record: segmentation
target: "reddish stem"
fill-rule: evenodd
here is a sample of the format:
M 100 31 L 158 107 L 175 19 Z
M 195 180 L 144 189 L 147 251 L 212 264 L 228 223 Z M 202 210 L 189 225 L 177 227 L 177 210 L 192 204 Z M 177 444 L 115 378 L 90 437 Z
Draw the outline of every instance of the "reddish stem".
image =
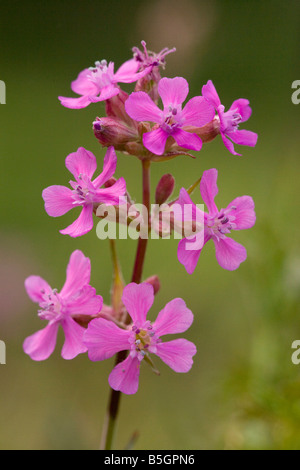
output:
M 101 444 L 101 450 L 111 450 L 114 431 L 120 403 L 121 393 L 122 392 L 111 389 L 110 398 L 106 417 L 103 429 Z M 131 282 L 141 283 L 148 238 L 148 229 L 144 235 L 145 238 L 139 237 L 135 260 Z M 150 161 L 142 160 L 143 184 L 143 197 L 144 215 L 143 213 L 144 220 L 148 220 L 148 228 L 150 221 Z M 127 356 L 127 351 L 120 351 L 116 357 L 116 365 L 123 361 Z M 131 322 L 128 314 L 127 319 L 127 323 Z
M 148 240 L 148 228 L 143 235 L 146 238 L 139 238 L 134 267 L 131 282 L 140 283 L 142 278 L 143 269 L 145 258 L 146 251 Z M 143 169 L 143 204 L 144 212 L 143 216 L 144 220 L 147 220 L 147 228 L 149 227 L 150 221 L 150 161 L 144 160 L 142 161 Z

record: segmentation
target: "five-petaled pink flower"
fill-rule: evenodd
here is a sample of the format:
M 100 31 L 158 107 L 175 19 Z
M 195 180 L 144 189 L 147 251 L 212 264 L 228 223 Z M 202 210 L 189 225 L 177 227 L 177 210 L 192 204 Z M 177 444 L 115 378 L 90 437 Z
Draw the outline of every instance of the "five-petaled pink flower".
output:
M 190 327 L 193 321 L 193 314 L 186 306 L 185 302 L 179 298 L 170 301 L 158 315 L 157 319 L 152 323 L 146 320 L 146 316 L 154 301 L 154 291 L 152 285 L 145 283 L 139 284 L 131 283 L 124 288 L 122 300 L 133 322 L 127 329 L 120 328 L 113 322 L 99 318 L 91 321 L 84 335 L 84 342 L 88 349 L 88 356 L 93 361 L 103 360 L 111 357 L 121 351 L 130 351 L 128 357 L 114 368 L 109 377 L 109 384 L 114 390 L 118 390 L 126 394 L 133 394 L 137 392 L 139 379 L 141 361 L 151 353 L 155 354 L 176 372 L 186 373 L 191 369 L 193 362 L 192 358 L 196 353 L 196 346 L 186 339 L 177 339 L 162 343 L 160 337 L 167 334 L 182 333 Z
M 25 286 L 27 292 L 31 300 L 39 304 L 40 309 L 37 315 L 42 319 L 48 321 L 48 325 L 25 340 L 23 346 L 25 353 L 29 355 L 34 361 L 41 361 L 47 359 L 53 352 L 55 347 L 59 325 L 62 326 L 65 336 L 65 340 L 61 354 L 64 359 L 69 360 L 74 358 L 79 354 L 87 351 L 86 346 L 82 342 L 85 329 L 76 322 L 74 318 L 78 315 L 93 315 L 99 313 L 103 304 L 103 300 L 101 296 L 97 295 L 95 289 L 89 285 L 91 272 L 90 261 L 81 251 L 77 250 L 71 255 L 67 270 L 66 281 L 59 294 L 56 289 L 52 289 L 46 281 L 38 276 L 31 276 L 26 279 Z
M 211 80 L 209 80 L 202 88 L 202 93 L 209 103 L 211 103 L 217 111 L 221 136 L 225 147 L 234 155 L 241 155 L 234 150 L 234 143 L 236 144 L 254 147 L 257 142 L 258 135 L 251 131 L 238 129 L 240 123 L 247 121 L 251 117 L 252 112 L 247 99 L 239 99 L 234 101 L 228 111 L 225 113 L 225 108 L 221 103 L 219 96 Z
M 178 249 L 178 259 L 184 266 L 189 274 L 193 274 L 203 247 L 211 238 L 215 245 L 217 260 L 221 267 L 228 270 L 236 270 L 242 262 L 246 260 L 247 252 L 243 246 L 227 236 L 233 230 L 239 230 L 251 228 L 255 223 L 256 218 L 253 199 L 249 196 L 236 197 L 225 209 L 218 210 L 214 200 L 218 193 L 217 180 L 218 173 L 216 169 L 211 169 L 204 172 L 200 184 L 200 191 L 202 198 L 208 209 L 209 213 L 203 213 L 194 203 L 184 188 L 181 189 L 178 203 L 183 207 L 189 204 L 193 209 L 193 216 L 196 220 L 196 212 L 201 211 L 198 215 L 198 220 L 204 220 L 204 228 L 200 236 L 197 234 L 183 239 L 179 242 Z
M 174 78 L 163 78 L 159 81 L 158 88 L 158 93 L 162 100 L 164 108 L 163 111 L 154 103 L 147 93 L 140 91 L 132 93 L 125 103 L 125 108 L 129 116 L 136 121 L 149 121 L 156 124 L 152 130 L 143 134 L 143 144 L 148 150 L 157 155 L 163 155 L 168 137 L 173 137 L 179 146 L 188 149 L 200 151 L 202 147 L 202 142 L 199 136 L 184 130 L 184 126 L 191 126 L 202 127 L 213 119 L 214 115 L 214 108 L 206 99 L 201 96 L 197 96 L 189 100 L 183 109 L 182 104 L 185 100 L 189 91 L 188 81 L 181 77 Z
M 76 98 L 69 98 L 60 96 L 59 99 L 62 105 L 68 108 L 75 109 L 86 108 L 90 103 L 94 103 L 107 100 L 118 94 L 120 90 L 117 84 L 120 83 L 131 83 L 136 81 L 146 75 L 151 69 L 148 67 L 139 72 L 140 63 L 134 59 L 130 59 L 123 64 L 117 71 L 115 74 L 113 61 L 108 63 L 104 60 L 95 62 L 95 67 L 87 68 L 80 72 L 76 80 L 71 83 L 71 87 L 72 91 L 83 96 Z
M 117 157 L 113 147 L 109 147 L 105 155 L 102 173 L 93 180 L 91 180 L 97 167 L 96 157 L 89 151 L 81 147 L 75 153 L 71 153 L 66 159 L 65 163 L 68 170 L 74 175 L 76 182 L 70 180 L 71 189 L 67 187 L 58 185 L 51 186 L 45 189 L 42 194 L 45 204 L 45 209 L 48 214 L 53 217 L 61 216 L 77 206 L 83 207 L 81 213 L 76 221 L 60 232 L 74 237 L 82 236 L 91 230 L 93 226 L 93 213 L 94 207 L 100 204 L 115 205 L 122 203 L 122 198 L 126 191 L 126 183 L 124 178 L 120 178 L 111 186 L 107 188 L 101 188 L 115 173 L 117 161 Z

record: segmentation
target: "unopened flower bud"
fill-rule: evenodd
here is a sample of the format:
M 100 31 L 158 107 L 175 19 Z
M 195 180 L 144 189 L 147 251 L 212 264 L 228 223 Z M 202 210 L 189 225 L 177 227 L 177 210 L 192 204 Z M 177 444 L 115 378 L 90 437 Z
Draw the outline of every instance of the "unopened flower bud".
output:
M 156 204 L 160 205 L 164 203 L 172 194 L 174 189 L 175 184 L 175 180 L 173 176 L 170 174 L 166 174 L 161 177 L 161 178 L 157 186 L 155 196 L 155 200 Z
M 220 134 L 220 120 L 218 116 L 215 116 L 215 118 L 204 126 L 199 128 L 192 126 L 188 126 L 184 127 L 184 130 L 195 134 L 199 136 L 201 139 L 203 143 L 207 143 L 211 141 Z
M 108 188 L 114 185 L 117 181 L 117 179 L 113 177 L 112 176 L 109 180 L 104 183 L 104 187 L 107 188 Z
M 154 294 L 156 295 L 159 291 L 161 286 L 160 283 L 159 277 L 157 275 L 153 275 L 145 280 L 144 282 L 152 285 L 154 289 Z
M 129 117 L 125 109 L 125 103 L 129 96 L 126 92 L 120 89 L 119 94 L 105 101 L 105 105 L 106 111 L 106 115 L 111 118 L 115 118 L 119 119 L 131 127 L 136 127 L 138 123 Z
M 113 146 L 116 150 L 125 151 L 125 144 L 131 141 L 136 141 L 140 138 L 136 127 L 130 127 L 118 118 L 113 118 L 107 117 L 99 118 L 97 117 L 93 124 L 93 128 L 95 136 L 103 147 L 108 147 Z
M 158 88 L 158 82 L 160 81 L 161 77 L 160 72 L 158 67 L 154 67 L 156 68 L 153 68 L 152 73 L 145 76 L 139 79 L 136 84 L 134 92 L 142 91 L 146 92 L 155 103 L 158 103 L 159 99 Z

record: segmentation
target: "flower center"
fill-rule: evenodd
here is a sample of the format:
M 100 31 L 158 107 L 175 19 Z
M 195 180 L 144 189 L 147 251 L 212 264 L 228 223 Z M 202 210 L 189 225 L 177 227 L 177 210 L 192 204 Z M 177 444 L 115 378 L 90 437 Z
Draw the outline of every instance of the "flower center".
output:
M 53 289 L 51 294 L 47 294 L 45 291 L 41 291 L 44 300 L 39 304 L 40 308 L 38 311 L 38 316 L 42 319 L 50 321 L 58 320 L 62 317 L 61 306 L 61 302 L 57 293 L 57 289 Z
M 78 184 L 73 183 L 72 185 L 74 189 L 73 190 L 73 197 L 74 199 L 73 204 L 76 205 L 83 205 L 86 203 L 92 203 L 93 201 L 93 192 L 91 187 L 92 186 L 88 184 L 88 179 L 85 175 L 81 174 L 77 177 L 79 181 Z
M 89 68 L 90 72 L 88 75 L 88 79 L 98 87 L 99 91 L 101 91 L 104 87 L 109 85 L 112 83 L 113 79 L 113 69 L 111 63 L 108 65 L 106 60 L 101 60 L 103 61 L 96 61 L 95 63 L 95 67 L 91 67 Z
M 141 43 L 143 47 L 143 51 L 140 51 L 137 46 L 132 49 L 134 58 L 137 61 L 141 63 L 141 69 L 143 70 L 150 66 L 154 67 L 165 66 L 165 59 L 166 55 L 176 51 L 176 48 L 169 49 L 165 48 L 158 53 L 155 53 L 146 49 L 146 41 L 142 41 Z
M 228 111 L 222 115 L 222 127 L 223 132 L 232 132 L 237 130 L 239 126 L 239 125 L 242 121 L 242 117 L 240 113 L 239 115 L 238 108 L 236 108 L 236 109 Z
M 181 126 L 181 124 L 179 120 L 180 115 L 179 111 L 177 107 L 171 104 L 165 109 L 164 114 L 164 121 L 161 126 L 164 131 L 170 134 L 172 134 L 175 129 Z
M 81 204 L 87 201 L 86 200 L 86 199 L 89 193 L 89 191 L 88 189 L 81 186 L 82 185 L 77 185 L 74 191 L 73 192 L 75 196 L 76 200 L 75 198 L 74 204 Z
M 132 335 L 130 339 L 131 345 L 131 356 L 137 356 L 140 361 L 143 359 L 148 352 L 155 352 L 155 346 L 160 340 L 156 336 L 151 324 L 148 320 L 143 327 L 144 328 L 139 328 L 133 324 L 132 329 Z
M 229 234 L 232 230 L 236 228 L 236 224 L 234 222 L 236 218 L 234 215 L 230 215 L 231 212 L 236 210 L 236 206 L 232 206 L 225 210 L 222 210 L 218 215 L 214 216 L 209 216 L 207 222 L 207 227 L 211 235 L 217 239 L 217 240 L 226 238 L 226 234 Z

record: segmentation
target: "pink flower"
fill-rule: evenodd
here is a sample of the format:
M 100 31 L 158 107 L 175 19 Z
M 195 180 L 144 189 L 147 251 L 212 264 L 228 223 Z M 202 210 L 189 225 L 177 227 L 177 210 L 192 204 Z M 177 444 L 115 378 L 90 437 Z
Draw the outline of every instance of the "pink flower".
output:
M 160 337 L 164 335 L 181 333 L 187 330 L 193 322 L 193 314 L 186 306 L 184 301 L 179 298 L 175 299 L 168 303 L 160 313 L 154 323 L 146 320 L 146 316 L 154 301 L 154 290 L 152 285 L 146 283 L 140 284 L 131 283 L 124 288 L 122 300 L 128 313 L 130 314 L 133 324 L 126 329 L 119 328 L 115 323 L 102 319 L 96 319 L 91 321 L 84 336 L 84 342 L 88 349 L 89 358 L 93 361 L 103 360 L 111 357 L 121 351 L 130 351 L 128 357 L 114 368 L 109 377 L 109 384 L 114 390 L 118 390 L 126 394 L 132 394 L 137 393 L 141 361 L 149 358 L 149 353 L 154 353 L 176 372 L 188 372 L 192 366 L 193 362 L 192 358 L 196 353 L 196 346 L 186 339 L 178 339 L 162 343 Z
M 229 110 L 225 113 L 225 108 L 221 103 L 219 96 L 211 80 L 209 80 L 206 85 L 203 86 L 202 91 L 203 96 L 214 106 L 218 114 L 219 128 L 224 145 L 233 155 L 242 155 L 235 152 L 233 143 L 254 147 L 257 142 L 258 135 L 251 131 L 238 129 L 240 123 L 247 121 L 250 118 L 252 111 L 249 105 L 249 101 L 245 99 L 238 99 L 233 102 Z
M 63 358 L 67 360 L 72 359 L 79 354 L 87 351 L 86 347 L 82 342 L 85 329 L 79 325 L 74 319 L 78 315 L 90 315 L 97 314 L 102 308 L 103 300 L 101 296 L 97 295 L 95 289 L 89 285 L 91 271 L 90 260 L 84 256 L 82 252 L 78 250 L 71 255 L 67 270 L 66 282 L 59 294 L 56 289 L 52 289 L 46 281 L 38 276 L 31 276 L 26 279 L 25 286 L 27 292 L 32 301 L 38 303 L 40 308 L 37 315 L 42 319 L 48 321 L 48 325 L 25 340 L 23 346 L 25 353 L 29 355 L 34 361 L 41 361 L 47 359 L 52 353 L 55 347 L 59 325 L 62 326 L 65 336 L 65 340 L 61 354 Z
M 182 110 L 182 104 L 185 100 L 188 94 L 189 90 L 188 82 L 182 77 L 176 77 L 172 79 L 164 78 L 160 80 L 158 86 L 158 93 L 162 100 L 164 108 L 163 111 L 154 103 L 147 93 L 140 91 L 132 93 L 127 100 L 125 104 L 126 111 L 131 118 L 137 121 L 149 121 L 157 124 L 151 131 L 143 134 L 143 144 L 148 150 L 157 155 L 163 155 L 168 137 L 173 137 L 178 145 L 181 147 L 193 150 L 200 150 L 202 146 L 202 141 L 196 134 L 185 131 L 183 126 L 191 126 L 202 127 L 213 119 L 214 113 L 213 106 L 208 103 L 202 96 L 197 96 L 188 101 Z
M 157 103 L 159 99 L 158 90 L 158 84 L 161 79 L 160 67 L 164 69 L 166 64 L 165 57 L 169 54 L 176 51 L 176 48 L 171 49 L 165 48 L 158 53 L 147 50 L 146 44 L 145 40 L 141 42 L 143 49 L 142 51 L 135 47 L 132 49 L 134 54 L 134 58 L 140 65 L 140 71 L 141 71 L 147 68 L 148 70 L 148 74 L 138 80 L 135 87 L 135 92 L 141 91 L 145 91 L 152 98 L 155 103 Z
M 222 268 L 229 270 L 236 270 L 242 262 L 246 260 L 247 254 L 246 249 L 241 245 L 227 236 L 233 230 L 239 230 L 251 228 L 255 223 L 256 218 L 253 199 L 249 196 L 236 197 L 226 208 L 219 211 L 214 201 L 215 196 L 218 194 L 217 179 L 218 173 L 216 169 L 211 169 L 204 172 L 200 184 L 200 191 L 202 198 L 208 209 L 208 213 L 202 213 L 198 215 L 198 221 L 204 214 L 204 230 L 201 237 L 196 235 L 180 240 L 178 247 L 178 259 L 184 266 L 189 274 L 193 274 L 203 247 L 208 241 L 212 239 L 215 245 L 217 261 Z M 185 189 L 183 187 L 180 192 L 179 203 L 183 208 L 185 204 L 190 204 L 193 208 L 193 217 L 196 218 L 196 211 L 200 211 L 193 202 Z
M 94 207 L 102 203 L 109 205 L 118 205 L 122 201 L 122 197 L 126 191 L 126 185 L 125 180 L 121 178 L 108 188 L 101 188 L 115 173 L 117 161 L 117 157 L 113 147 L 108 148 L 104 159 L 103 172 L 92 181 L 91 179 L 97 167 L 96 157 L 89 151 L 81 147 L 75 153 L 71 153 L 66 159 L 65 163 L 67 168 L 74 176 L 76 181 L 70 181 L 71 189 L 67 187 L 57 185 L 46 188 L 42 194 L 45 204 L 45 209 L 48 214 L 53 217 L 61 216 L 77 206 L 83 207 L 81 213 L 74 223 L 73 223 L 65 229 L 59 232 L 73 237 L 77 237 L 85 234 L 91 230 L 93 226 L 93 215 Z
M 76 80 L 71 83 L 71 87 L 72 91 L 82 96 L 78 98 L 68 98 L 60 96 L 59 99 L 62 105 L 68 108 L 78 109 L 87 107 L 90 103 L 94 103 L 107 100 L 118 94 L 120 90 L 117 84 L 120 83 L 131 83 L 136 81 L 140 78 L 147 74 L 150 69 L 147 68 L 138 73 L 141 64 L 134 59 L 130 59 L 121 66 L 115 74 L 114 71 L 114 62 L 108 62 L 104 60 L 95 62 L 95 67 L 87 68 L 80 72 Z
M 136 47 L 132 48 L 134 58 L 139 64 L 140 70 L 144 70 L 150 67 L 149 74 L 154 70 L 152 69 L 160 67 L 165 67 L 165 57 L 169 54 L 176 51 L 176 48 L 169 49 L 167 47 L 163 49 L 158 53 L 147 50 L 145 41 L 141 41 L 142 46 L 144 51 L 142 51 Z

